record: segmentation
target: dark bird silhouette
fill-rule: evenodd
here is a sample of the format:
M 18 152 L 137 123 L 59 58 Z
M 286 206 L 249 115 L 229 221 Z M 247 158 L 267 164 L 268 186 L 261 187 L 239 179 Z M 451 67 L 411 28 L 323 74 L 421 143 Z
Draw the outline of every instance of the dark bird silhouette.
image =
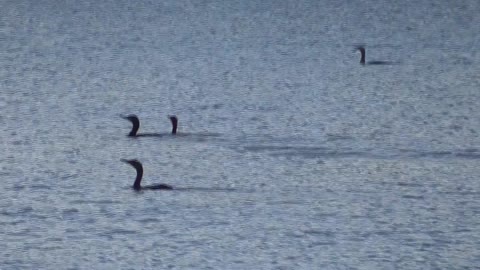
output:
M 130 114 L 132 115 L 124 116 L 120 116 L 124 119 L 129 120 L 132 124 L 132 128 L 129 134 L 127 135 L 130 137 L 153 136 L 164 136 L 169 134 L 163 133 L 141 133 L 139 134 L 137 133 L 140 127 L 140 121 L 138 117 L 134 114 Z M 177 135 L 178 118 L 176 116 L 172 115 L 169 118 L 171 122 L 172 126 L 172 130 L 171 134 L 175 135 L 176 133 Z
M 149 190 L 172 190 L 173 188 L 172 186 L 165 184 L 157 184 L 145 186 L 141 186 L 141 182 L 143 174 L 143 167 L 141 163 L 138 160 L 134 159 L 129 160 L 123 159 L 121 159 L 121 161 L 129 164 L 136 169 L 137 175 L 135 181 L 133 185 L 133 189 L 137 191 L 148 189 Z
M 361 57 L 360 64 L 365 65 L 390 65 L 394 64 L 393 62 L 385 61 L 370 61 L 366 62 L 365 60 L 366 56 L 366 51 L 364 47 L 363 46 L 359 46 L 355 48 L 357 49 L 356 50 L 360 51 L 361 55 Z
M 170 115 L 169 118 L 172 124 L 172 132 L 170 133 L 175 134 L 177 133 L 178 118 L 176 116 L 172 115 Z

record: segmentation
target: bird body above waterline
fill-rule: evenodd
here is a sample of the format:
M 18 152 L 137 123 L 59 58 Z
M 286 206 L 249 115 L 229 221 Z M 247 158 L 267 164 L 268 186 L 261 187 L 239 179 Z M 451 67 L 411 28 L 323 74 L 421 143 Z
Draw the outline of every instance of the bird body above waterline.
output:
M 137 175 L 134 183 L 132 187 L 133 189 L 137 191 L 144 190 L 171 190 L 174 188 L 173 187 L 167 184 L 156 184 L 144 186 L 141 186 L 141 183 L 143 175 L 143 167 L 141 163 L 141 162 L 136 159 L 131 159 L 129 160 L 125 159 L 121 159 L 121 161 L 126 163 L 129 164 L 136 169 Z
M 363 46 L 359 46 L 355 48 L 357 49 L 356 50 L 360 51 L 361 55 L 360 64 L 365 65 L 391 65 L 395 63 L 388 61 L 370 61 L 366 62 L 366 50 Z

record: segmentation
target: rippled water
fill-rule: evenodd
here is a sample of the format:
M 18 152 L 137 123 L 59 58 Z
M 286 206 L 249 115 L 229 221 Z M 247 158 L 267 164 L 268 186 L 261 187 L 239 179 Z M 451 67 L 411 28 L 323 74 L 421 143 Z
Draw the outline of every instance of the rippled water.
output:
M 480 91 L 479 48 L 480 2 L 476 0 L 454 1 L 349 1 L 79 1 L 2 1 L 0 12 L 0 118 L 2 195 L 0 199 L 0 269 L 473 269 L 480 265 L 480 165 Z M 140 132 L 169 132 L 168 115 L 177 114 L 181 136 L 128 138 L 131 125 L 119 116 L 135 112 L 142 122 Z M 136 172 L 119 159 L 138 158 L 145 165 L 144 184 L 167 183 L 178 190 L 134 192 L 131 188 Z M 359 65 L 360 55 L 353 49 L 361 44 L 367 48 L 367 60 L 393 61 L 395 65 Z

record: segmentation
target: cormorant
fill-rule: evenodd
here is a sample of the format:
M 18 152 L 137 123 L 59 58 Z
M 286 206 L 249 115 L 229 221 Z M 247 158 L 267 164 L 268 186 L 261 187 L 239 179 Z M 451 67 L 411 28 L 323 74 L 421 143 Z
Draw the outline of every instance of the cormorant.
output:
M 360 64 L 365 65 L 365 64 L 372 65 L 389 65 L 393 64 L 392 62 L 384 61 L 370 61 L 366 62 L 365 60 L 366 56 L 366 51 L 364 47 L 363 46 L 359 46 L 355 48 L 357 49 L 356 50 L 360 51 L 361 55 L 361 57 Z
M 165 190 L 172 190 L 173 188 L 172 186 L 165 184 L 157 184 L 145 186 L 142 187 L 140 183 L 141 183 L 142 178 L 143 174 L 143 167 L 141 163 L 138 160 L 134 159 L 129 160 L 123 159 L 121 159 L 121 161 L 129 164 L 135 168 L 137 173 L 137 175 L 135 181 L 133 185 L 133 189 L 137 191 L 146 189 L 153 190 L 158 190 L 156 189 Z

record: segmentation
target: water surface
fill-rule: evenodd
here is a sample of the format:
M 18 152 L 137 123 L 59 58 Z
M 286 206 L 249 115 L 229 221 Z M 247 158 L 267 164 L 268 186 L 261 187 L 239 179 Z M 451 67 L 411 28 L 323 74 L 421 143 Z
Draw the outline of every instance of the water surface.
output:
M 480 263 L 478 252 L 480 245 L 480 139 L 479 135 L 480 71 L 478 1 L 404 1 L 400 3 L 376 0 L 352 1 L 202 1 L 65 1 L 3 1 L 0 11 L 0 118 L 2 195 L 0 199 L 0 260 L 2 269 L 462 269 L 475 269 Z M 118 115 L 136 113 L 141 119 L 140 132 L 169 132 L 168 114 L 179 116 L 179 132 L 189 135 L 129 139 L 130 124 Z M 134 192 L 131 188 L 136 172 L 119 159 L 139 158 L 145 167 L 144 184 L 167 183 L 179 188 L 171 192 Z M 360 66 L 360 54 L 353 49 L 360 44 L 367 48 L 367 60 L 395 61 L 396 65 Z

